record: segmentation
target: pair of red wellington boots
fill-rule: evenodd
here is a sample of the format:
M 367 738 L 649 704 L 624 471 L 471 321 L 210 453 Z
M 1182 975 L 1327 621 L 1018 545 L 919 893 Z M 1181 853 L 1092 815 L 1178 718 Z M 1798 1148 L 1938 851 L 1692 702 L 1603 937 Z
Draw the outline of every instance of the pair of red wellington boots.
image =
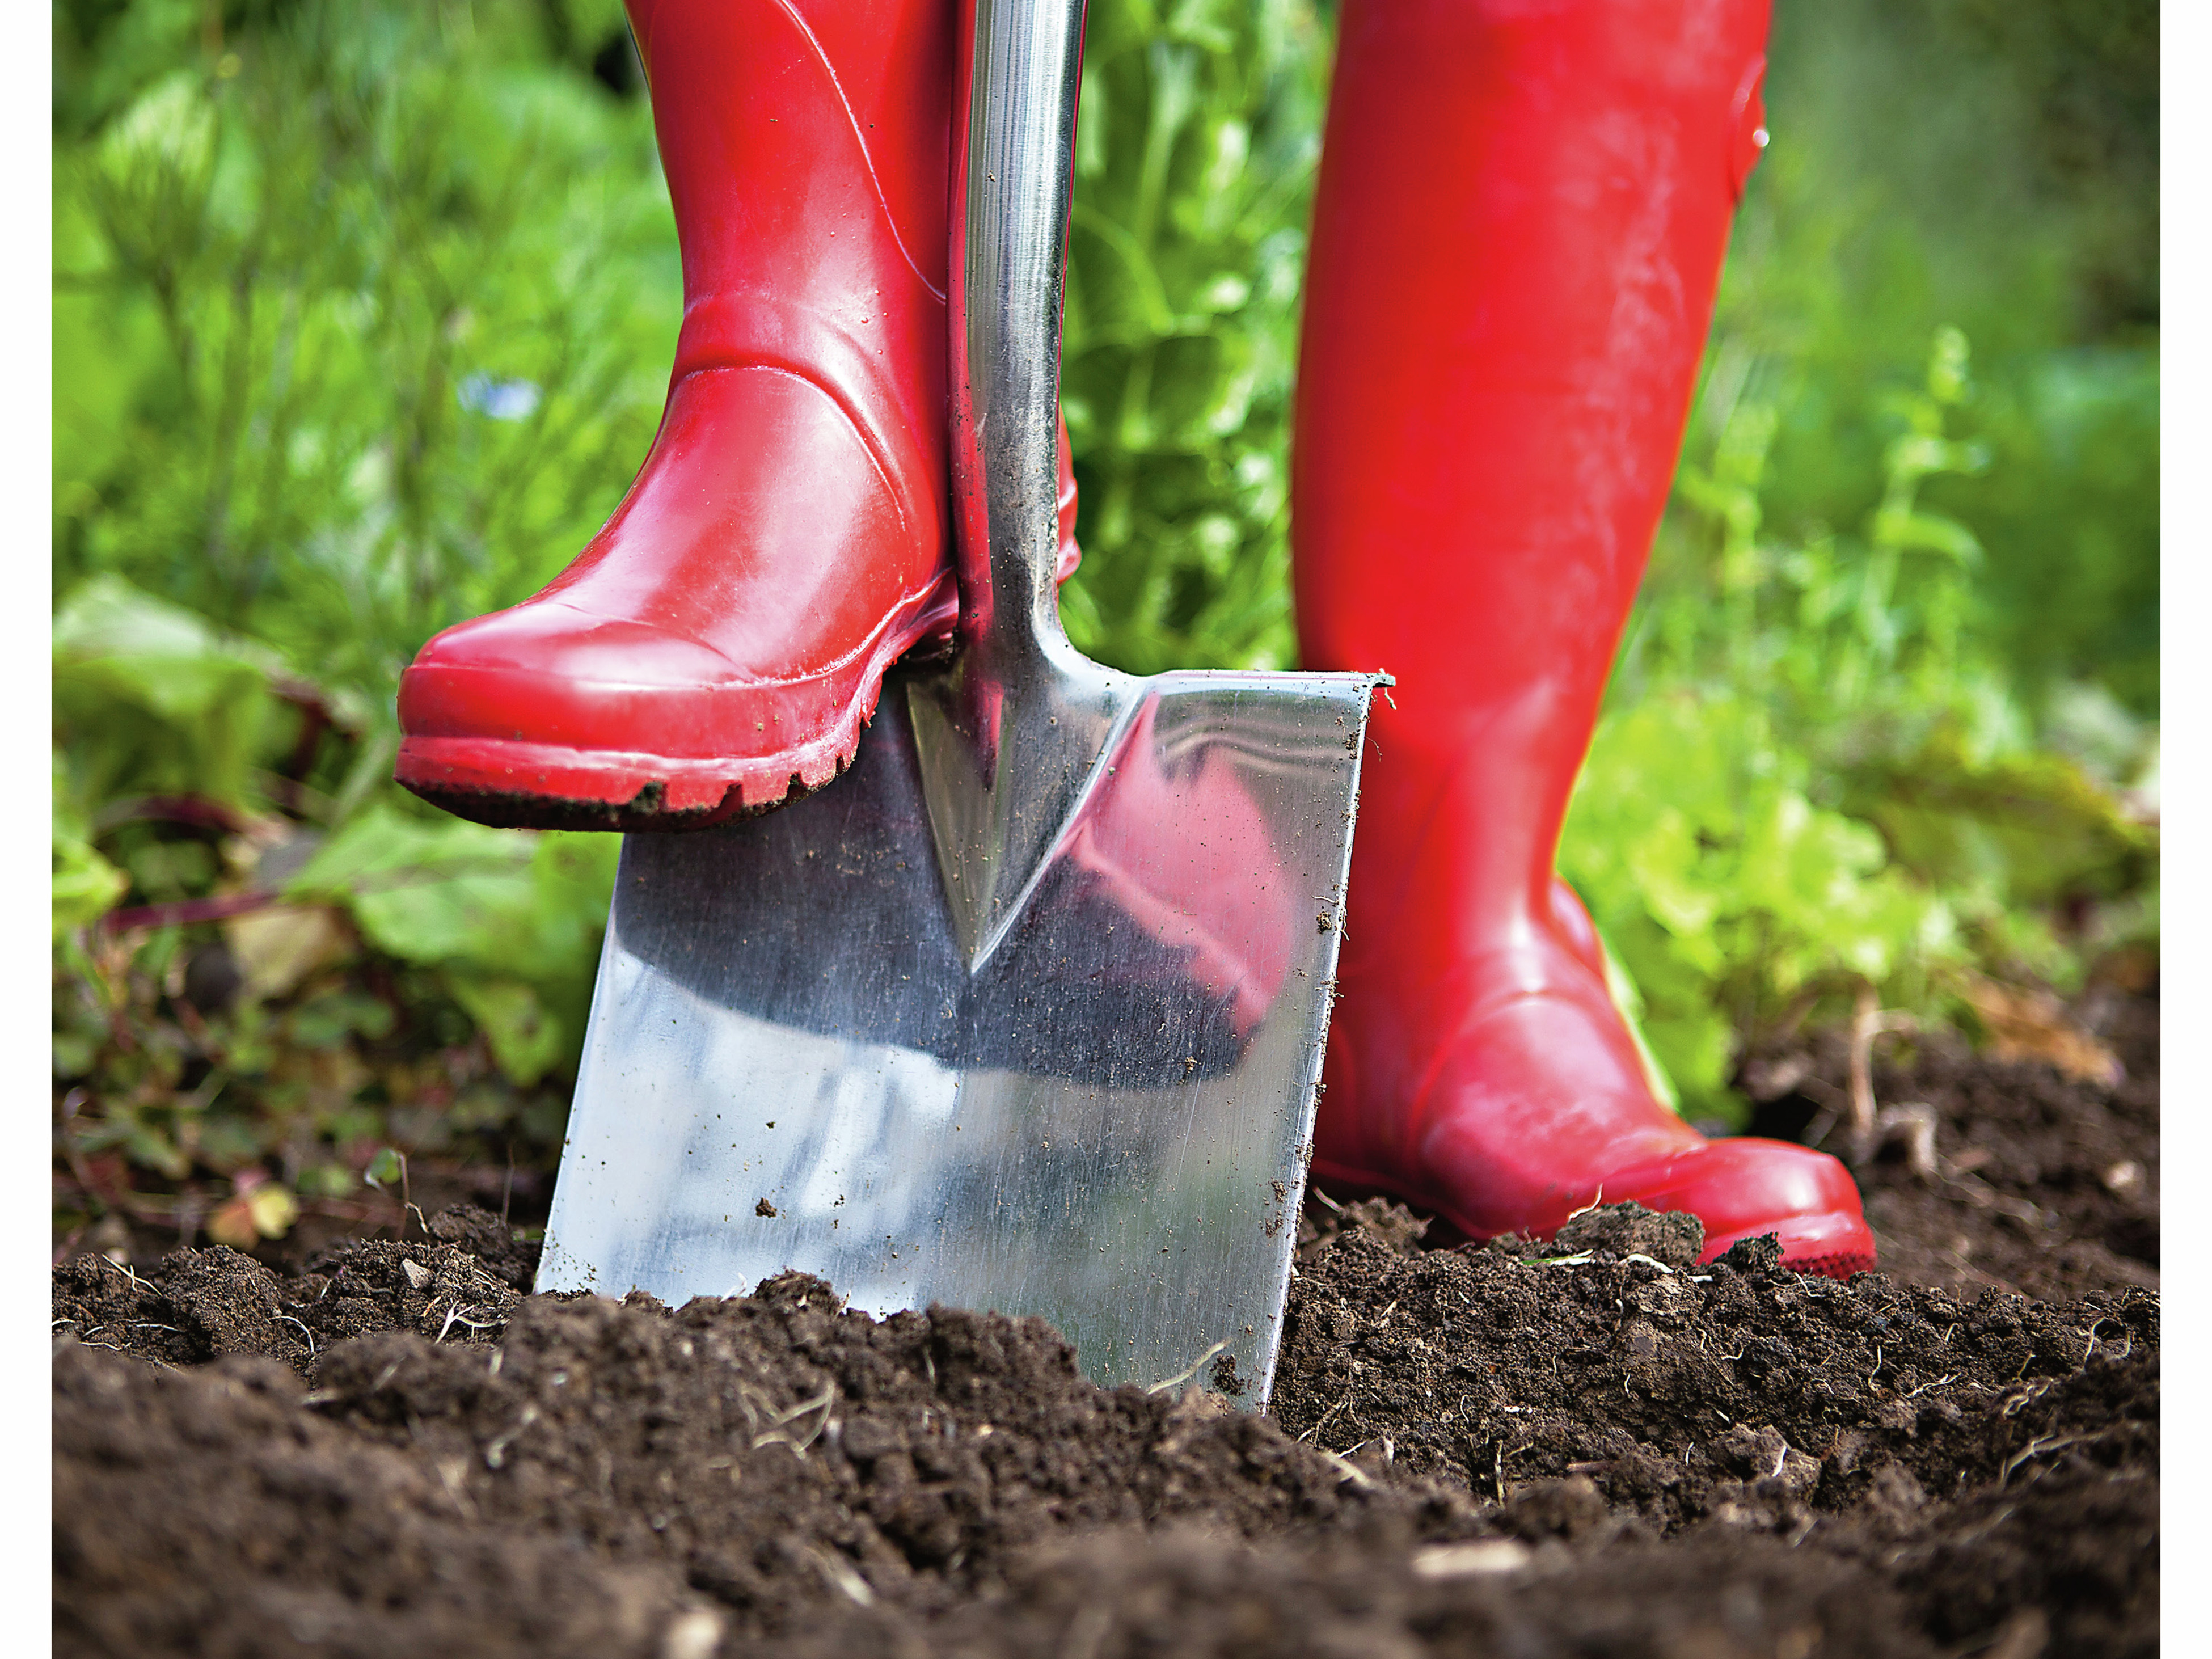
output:
M 1873 1265 L 1875 1247 L 1848 1171 L 1822 1153 L 1750 1138 L 1708 1141 L 1656 1100 L 1606 982 L 1595 929 L 1552 867 L 1559 825 L 1670 481 L 1735 200 L 1764 137 L 1759 89 L 1769 0 L 1345 0 L 1309 267 L 1293 471 L 1293 538 L 1301 643 L 1307 667 L 1390 670 L 1398 684 L 1372 725 L 1314 1170 L 1435 1208 L 1469 1235 L 1545 1234 L 1597 1199 L 1698 1213 L 1712 1255 L 1742 1237 L 1778 1233 L 1788 1266 L 1842 1275 Z M 402 682 L 400 781 L 440 805 L 489 823 L 642 830 L 700 826 L 829 783 L 850 757 L 891 661 L 950 639 L 958 603 L 950 558 L 946 441 L 946 197 L 955 7 L 944 0 L 629 0 L 681 240 L 686 306 L 665 415 L 646 465 L 608 524 L 564 574 L 533 599 L 432 639 Z M 1073 567 L 1073 491 L 1063 447 L 1061 574 Z

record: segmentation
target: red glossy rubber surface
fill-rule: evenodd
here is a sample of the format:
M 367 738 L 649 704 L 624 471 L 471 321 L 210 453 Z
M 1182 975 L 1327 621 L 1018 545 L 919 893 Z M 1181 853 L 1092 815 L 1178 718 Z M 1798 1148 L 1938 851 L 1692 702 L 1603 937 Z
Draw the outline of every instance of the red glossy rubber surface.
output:
M 1716 1239 L 1779 1230 L 1795 1258 L 1872 1262 L 1855 1186 L 1833 1158 L 1771 1142 L 1707 1142 L 1654 1099 L 1606 986 L 1594 932 L 1552 873 L 1561 819 L 1669 485 L 1736 196 L 1758 149 L 1766 0 L 1658 0 L 1638 6 L 1510 0 L 1345 0 L 1322 167 L 1304 316 L 1292 481 L 1297 610 L 1307 667 L 1388 669 L 1398 683 L 1372 720 L 1315 1168 L 1422 1198 L 1472 1233 L 1548 1232 L 1597 1193 L 1698 1212 Z
M 562 576 L 522 605 L 446 630 L 426 646 L 402 682 L 400 781 L 463 814 L 499 823 L 563 821 L 562 802 L 595 828 L 702 822 L 826 781 L 848 757 L 889 662 L 917 644 L 949 635 L 956 614 L 946 550 L 945 349 L 946 179 L 952 11 L 949 0 L 631 0 L 630 15 L 647 73 L 683 258 L 685 307 L 667 408 L 649 458 L 611 520 Z
M 1128 925 L 1177 956 L 1176 976 L 1222 1000 L 1231 1030 L 1248 1038 L 1273 1007 L 1294 958 L 1291 933 L 1298 921 L 1266 816 L 1228 762 L 1217 753 L 1174 757 L 1156 733 L 1157 704 L 1147 704 L 1131 725 L 1115 760 L 1115 783 L 1077 819 L 1064 854 Z M 1162 824 L 1172 824 L 1177 855 L 1170 860 L 1158 856 Z

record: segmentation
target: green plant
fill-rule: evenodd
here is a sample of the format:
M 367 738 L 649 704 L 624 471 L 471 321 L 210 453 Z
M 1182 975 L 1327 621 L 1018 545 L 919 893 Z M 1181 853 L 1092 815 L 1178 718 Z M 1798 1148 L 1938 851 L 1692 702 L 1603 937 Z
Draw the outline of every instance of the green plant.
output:
M 1328 41 L 1310 0 L 1106 0 L 1091 8 L 1085 43 L 1064 343 L 1063 404 L 1073 445 L 1085 562 L 1062 593 L 1062 611 L 1075 642 L 1099 658 L 1143 673 L 1175 666 L 1283 666 L 1295 657 L 1288 603 L 1287 434 L 1297 310 Z
M 309 3 L 284 9 L 275 22 L 210 46 L 200 6 L 137 5 L 114 27 L 147 72 L 107 88 L 112 103 L 83 134 L 58 134 L 55 173 L 56 563 L 60 588 L 94 571 L 118 574 L 239 634 L 280 641 L 326 683 L 358 688 L 384 726 L 398 667 L 439 626 L 519 599 L 559 569 L 611 508 L 652 433 L 678 307 L 672 234 L 641 102 L 618 100 L 541 59 L 530 14 L 517 5 L 420 8 Z
M 557 1139 L 611 879 L 612 840 L 498 835 L 428 812 L 390 784 L 393 686 L 406 659 L 439 626 L 520 599 L 559 568 L 614 503 L 651 435 L 679 300 L 673 237 L 645 108 L 578 71 L 623 26 L 617 3 L 208 7 L 136 0 L 58 11 L 55 163 L 54 884 L 57 1130 L 70 1206 L 194 1228 L 280 1230 L 297 1197 L 343 1208 L 379 1145 L 546 1159 Z
M 2001 661 L 1969 628 L 1984 548 L 1965 525 L 1923 502 L 1930 479 L 1981 471 L 1988 452 L 1951 431 L 1973 398 L 1965 336 L 1937 329 L 1919 386 L 1890 393 L 1881 486 L 1862 534 L 1825 532 L 1802 544 L 1769 540 L 1761 489 L 1793 383 L 1786 373 L 1759 378 L 1722 348 L 1705 390 L 1715 435 L 1682 464 L 1667 574 L 1642 607 L 1573 801 L 1560 860 L 1642 997 L 1644 1036 L 1689 1110 L 1741 1119 L 1728 1083 L 1741 1044 L 1828 1008 L 1837 1015 L 1863 982 L 1900 1005 L 1935 1010 L 1948 978 L 1972 961 L 2064 981 L 2079 975 L 2088 937 L 2069 945 L 2035 917 L 2061 900 L 2138 893 L 2154 871 L 2156 835 L 2070 758 L 2030 744 L 2030 724 Z
M 301 1200 L 351 1215 L 359 1170 L 380 1146 L 549 1156 L 565 1115 L 565 1082 L 579 1049 L 618 843 L 607 836 L 511 835 L 399 806 L 358 714 L 292 672 L 271 648 L 234 637 L 109 575 L 67 595 L 55 622 L 55 1070 L 60 1150 L 76 1201 L 243 1244 L 289 1225 Z M 362 803 L 349 810 L 289 775 L 326 745 L 352 757 L 337 770 Z

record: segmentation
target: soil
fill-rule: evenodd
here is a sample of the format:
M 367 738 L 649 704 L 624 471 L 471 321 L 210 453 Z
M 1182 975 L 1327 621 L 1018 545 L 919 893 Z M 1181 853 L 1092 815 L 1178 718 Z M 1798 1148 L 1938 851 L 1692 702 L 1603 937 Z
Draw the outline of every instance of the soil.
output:
M 1863 1172 L 1887 1270 L 1839 1283 L 1783 1272 L 1763 1240 L 1698 1267 L 1696 1224 L 1614 1205 L 1580 1217 L 1558 1240 L 1437 1247 L 1437 1230 L 1401 1206 L 1315 1194 L 1300 1246 L 1277 1398 L 1261 1418 L 1194 1387 L 1180 1397 L 1091 1387 L 1043 1323 L 937 1308 L 876 1322 L 797 1273 L 726 1302 L 528 1296 L 537 1247 L 483 1209 L 449 1207 L 398 1239 L 335 1239 L 305 1258 L 258 1261 L 218 1247 L 137 1262 L 78 1255 L 55 1269 L 55 1640 L 61 1654 L 337 1654 L 945 1656 L 1757 1656 L 2153 1654 L 2159 1642 L 2156 1002 L 2118 1013 L 2109 1037 L 2129 1076 L 2111 1088 L 1927 1041 L 1875 1072 L 1878 1098 L 1933 1108 L 1936 1164 L 1919 1176 L 1892 1150 Z M 1814 1132 L 1848 1054 L 1823 1038 L 1771 1100 L 1761 1127 Z
M 2065 1076 L 2051 1065 L 2028 1060 L 1996 1061 L 1975 1054 L 1955 1033 L 1938 1032 L 1876 1055 L 1872 1082 L 1881 1103 L 1929 1106 L 1936 1122 L 1936 1179 L 1923 1179 L 1909 1170 L 1904 1145 L 1893 1144 L 1859 1175 L 1883 1270 L 1905 1281 L 1962 1291 L 1986 1287 L 2050 1298 L 2075 1297 L 2102 1286 L 2157 1287 L 2159 1256 L 2159 1004 L 2154 996 L 2124 996 L 2110 987 L 2094 987 L 2073 1011 L 2087 1030 L 2106 1042 L 2123 1073 L 2114 1086 Z M 1797 1054 L 1778 1056 L 1781 1077 L 1803 1072 L 1788 1092 L 1761 1108 L 1753 1131 L 1804 1139 L 1835 1121 L 1847 1087 L 1847 1040 L 1829 1032 Z

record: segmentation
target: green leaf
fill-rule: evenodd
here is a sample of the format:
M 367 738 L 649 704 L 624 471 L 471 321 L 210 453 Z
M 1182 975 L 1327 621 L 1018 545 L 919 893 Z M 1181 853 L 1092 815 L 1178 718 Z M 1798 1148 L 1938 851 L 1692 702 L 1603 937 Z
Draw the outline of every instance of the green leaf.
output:
M 288 887 L 287 896 L 339 903 L 348 908 L 364 937 L 379 948 L 407 962 L 445 969 L 455 999 L 484 1030 L 503 1072 L 520 1084 L 535 1083 L 549 1068 L 570 1065 L 580 1048 L 620 848 L 620 838 L 605 835 L 543 834 L 494 830 L 453 818 L 422 820 L 380 805 L 365 810 L 324 843 Z
M 1967 527 L 1953 518 L 1929 512 L 1883 509 L 1877 514 L 1873 532 L 1878 543 L 1940 553 L 1969 567 L 1978 563 L 1984 556 L 1981 544 Z
M 1641 995 L 1641 1033 L 1688 1111 L 1741 1119 L 1726 1085 L 1739 1032 L 1778 1016 L 1805 988 L 1844 988 L 1862 978 L 1886 981 L 1909 968 L 1923 968 L 1956 947 L 1946 908 L 1892 868 L 1881 836 L 1870 823 L 1814 804 L 1795 781 L 1810 769 L 1777 738 L 1766 709 L 1742 695 L 1674 692 L 1603 718 L 1574 796 L 1559 860 Z
M 249 777 L 297 723 L 271 688 L 284 670 L 278 656 L 263 646 L 225 635 L 197 615 L 141 592 L 118 575 L 92 577 L 70 592 L 52 624 L 56 738 L 86 770 L 82 788 L 94 799 L 125 792 L 194 794 L 249 811 L 261 803 Z
M 536 890 L 531 872 L 535 837 L 448 818 L 433 822 L 405 817 L 380 804 L 365 810 L 325 842 L 286 887 L 289 899 L 327 899 L 347 904 L 365 936 L 378 947 L 404 960 L 428 965 L 462 962 L 492 969 L 535 958 L 539 931 L 532 910 Z
M 528 985 L 514 979 L 481 978 L 459 973 L 448 975 L 448 985 L 454 997 L 485 1036 L 501 1073 L 520 1087 L 535 1085 L 562 1056 L 567 1044 L 562 1024 L 545 1007 L 537 993 Z
M 56 940 L 96 920 L 118 902 L 129 887 L 129 878 L 90 844 L 83 816 L 72 801 L 70 773 L 58 751 L 52 756 L 52 867 L 51 895 L 52 936 Z

